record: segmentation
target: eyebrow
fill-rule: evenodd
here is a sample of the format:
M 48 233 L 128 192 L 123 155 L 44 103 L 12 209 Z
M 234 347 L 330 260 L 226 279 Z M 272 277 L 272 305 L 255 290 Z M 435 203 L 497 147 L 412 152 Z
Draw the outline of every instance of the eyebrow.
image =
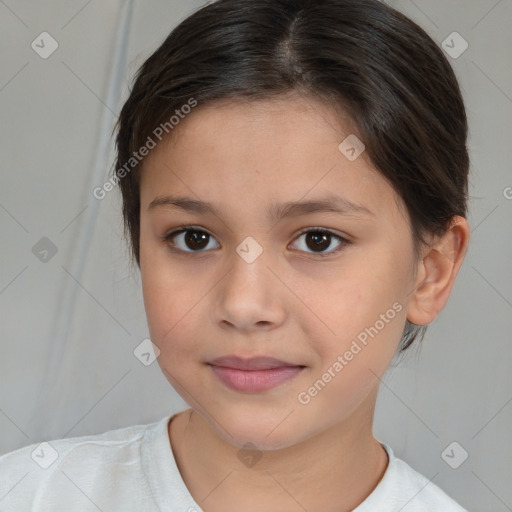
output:
M 280 204 L 272 204 L 267 210 L 267 217 L 272 221 L 278 221 L 286 218 L 293 217 L 320 212 L 328 212 L 358 216 L 363 215 L 368 216 L 374 216 L 374 213 L 365 206 L 351 201 L 345 198 L 331 194 L 325 198 L 307 201 L 293 202 L 287 202 Z M 158 207 L 169 207 L 178 208 L 184 211 L 201 215 L 210 214 L 222 218 L 222 214 L 218 208 L 211 203 L 186 197 L 178 196 L 160 196 L 152 200 L 148 207 L 148 212 Z

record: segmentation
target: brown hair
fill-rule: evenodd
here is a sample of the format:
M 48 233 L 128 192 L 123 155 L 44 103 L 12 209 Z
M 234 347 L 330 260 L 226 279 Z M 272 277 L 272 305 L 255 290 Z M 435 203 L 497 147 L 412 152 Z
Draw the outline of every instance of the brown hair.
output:
M 340 107 L 347 112 L 366 148 L 367 155 L 381 174 L 386 177 L 407 208 L 416 248 L 423 242 L 426 234 L 443 234 L 454 216 L 466 216 L 469 160 L 466 144 L 467 122 L 464 104 L 456 77 L 444 54 L 426 32 L 404 15 L 377 0 L 219 0 L 203 7 L 181 22 L 138 70 L 132 90 L 120 113 L 117 125 L 115 176 L 122 191 L 124 223 L 134 259 L 139 266 L 140 164 L 127 173 L 126 164 L 137 150 L 154 137 L 157 126 L 170 126 L 169 119 L 192 100 L 199 105 L 218 99 L 239 99 L 258 100 L 297 91 Z M 407 322 L 400 348 L 404 351 L 420 333 L 422 338 L 426 328 Z

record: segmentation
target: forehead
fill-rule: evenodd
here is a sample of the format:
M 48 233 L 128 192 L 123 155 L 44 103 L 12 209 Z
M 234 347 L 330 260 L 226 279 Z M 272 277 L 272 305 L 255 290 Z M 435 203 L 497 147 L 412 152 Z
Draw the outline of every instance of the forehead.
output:
M 350 118 L 323 102 L 297 96 L 261 101 L 222 101 L 198 107 L 182 120 L 168 138 L 159 143 L 144 161 L 141 179 L 141 204 L 147 208 L 156 196 L 168 194 L 184 195 L 255 211 L 258 205 L 267 209 L 270 203 L 298 201 L 302 199 L 317 199 L 333 193 L 341 195 L 350 201 L 366 206 L 376 214 L 387 212 L 395 215 L 402 214 L 400 201 L 389 183 L 376 169 L 364 151 L 357 159 L 351 161 L 339 147 L 341 142 L 357 137 Z
M 235 144 L 243 142 L 246 156 L 253 149 L 258 149 L 264 142 L 266 150 L 264 154 L 257 153 L 259 158 L 263 158 L 267 155 L 274 157 L 278 152 L 289 158 L 300 152 L 300 146 L 311 150 L 313 145 L 338 145 L 342 135 L 356 132 L 351 119 L 339 108 L 335 109 L 324 101 L 317 100 L 294 93 L 265 100 L 222 99 L 198 107 L 185 117 L 167 139 L 160 145 L 159 149 L 172 151 L 178 147 L 194 149 L 207 143 L 214 152 L 210 155 L 235 158 L 242 150 Z M 230 151 L 226 152 L 223 143 L 231 143 Z

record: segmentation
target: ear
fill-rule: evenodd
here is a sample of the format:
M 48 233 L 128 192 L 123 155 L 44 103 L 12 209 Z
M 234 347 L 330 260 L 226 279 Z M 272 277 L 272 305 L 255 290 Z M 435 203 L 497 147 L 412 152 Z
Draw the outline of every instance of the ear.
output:
M 452 219 L 450 227 L 446 233 L 440 237 L 436 237 L 423 252 L 421 260 L 418 264 L 415 286 L 412 292 L 407 311 L 407 319 L 417 325 L 426 325 L 432 322 L 444 307 L 452 290 L 455 280 L 467 250 L 470 234 L 469 224 L 465 218 L 457 216 Z

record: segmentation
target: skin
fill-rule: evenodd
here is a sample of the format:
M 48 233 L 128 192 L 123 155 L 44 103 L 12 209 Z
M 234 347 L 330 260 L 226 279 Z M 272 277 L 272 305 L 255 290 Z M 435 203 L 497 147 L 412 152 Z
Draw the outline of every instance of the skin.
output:
M 190 408 L 174 416 L 169 425 L 170 442 L 181 474 L 194 499 L 206 512 L 238 510 L 295 512 L 304 510 L 349 511 L 364 501 L 382 478 L 388 463 L 386 452 L 371 434 L 378 384 L 395 354 L 407 318 L 417 324 L 429 324 L 446 303 L 468 244 L 469 230 L 466 220 L 457 216 L 445 236 L 434 240 L 415 256 L 408 214 L 399 197 L 364 154 L 350 162 L 337 147 L 354 129 L 325 104 L 293 94 L 277 99 L 255 102 L 219 102 L 196 108 L 145 160 L 141 178 L 140 263 L 144 299 L 151 339 L 160 350 L 158 361 L 162 371 Z M 270 390 L 255 394 L 233 391 L 220 382 L 206 362 L 225 355 L 251 356 L 265 355 L 307 367 L 300 374 Z M 372 212 L 312 212 L 278 221 L 268 219 L 265 212 L 271 204 L 319 199 L 334 193 Z M 307 404 L 300 403 L 297 396 L 310 388 L 365 329 L 374 325 L 395 303 L 402 308 Z M 191 213 L 166 204 L 147 209 L 156 197 L 176 195 L 214 203 L 220 214 Z M 210 234 L 199 251 L 186 244 L 183 235 L 164 241 L 165 234 L 186 224 Z M 334 235 L 318 250 L 301 231 L 307 228 L 322 228 L 349 240 L 343 245 Z M 235 250 L 250 235 L 264 251 L 253 263 L 247 263 Z M 250 467 L 241 462 L 239 451 L 248 441 L 259 460 Z

